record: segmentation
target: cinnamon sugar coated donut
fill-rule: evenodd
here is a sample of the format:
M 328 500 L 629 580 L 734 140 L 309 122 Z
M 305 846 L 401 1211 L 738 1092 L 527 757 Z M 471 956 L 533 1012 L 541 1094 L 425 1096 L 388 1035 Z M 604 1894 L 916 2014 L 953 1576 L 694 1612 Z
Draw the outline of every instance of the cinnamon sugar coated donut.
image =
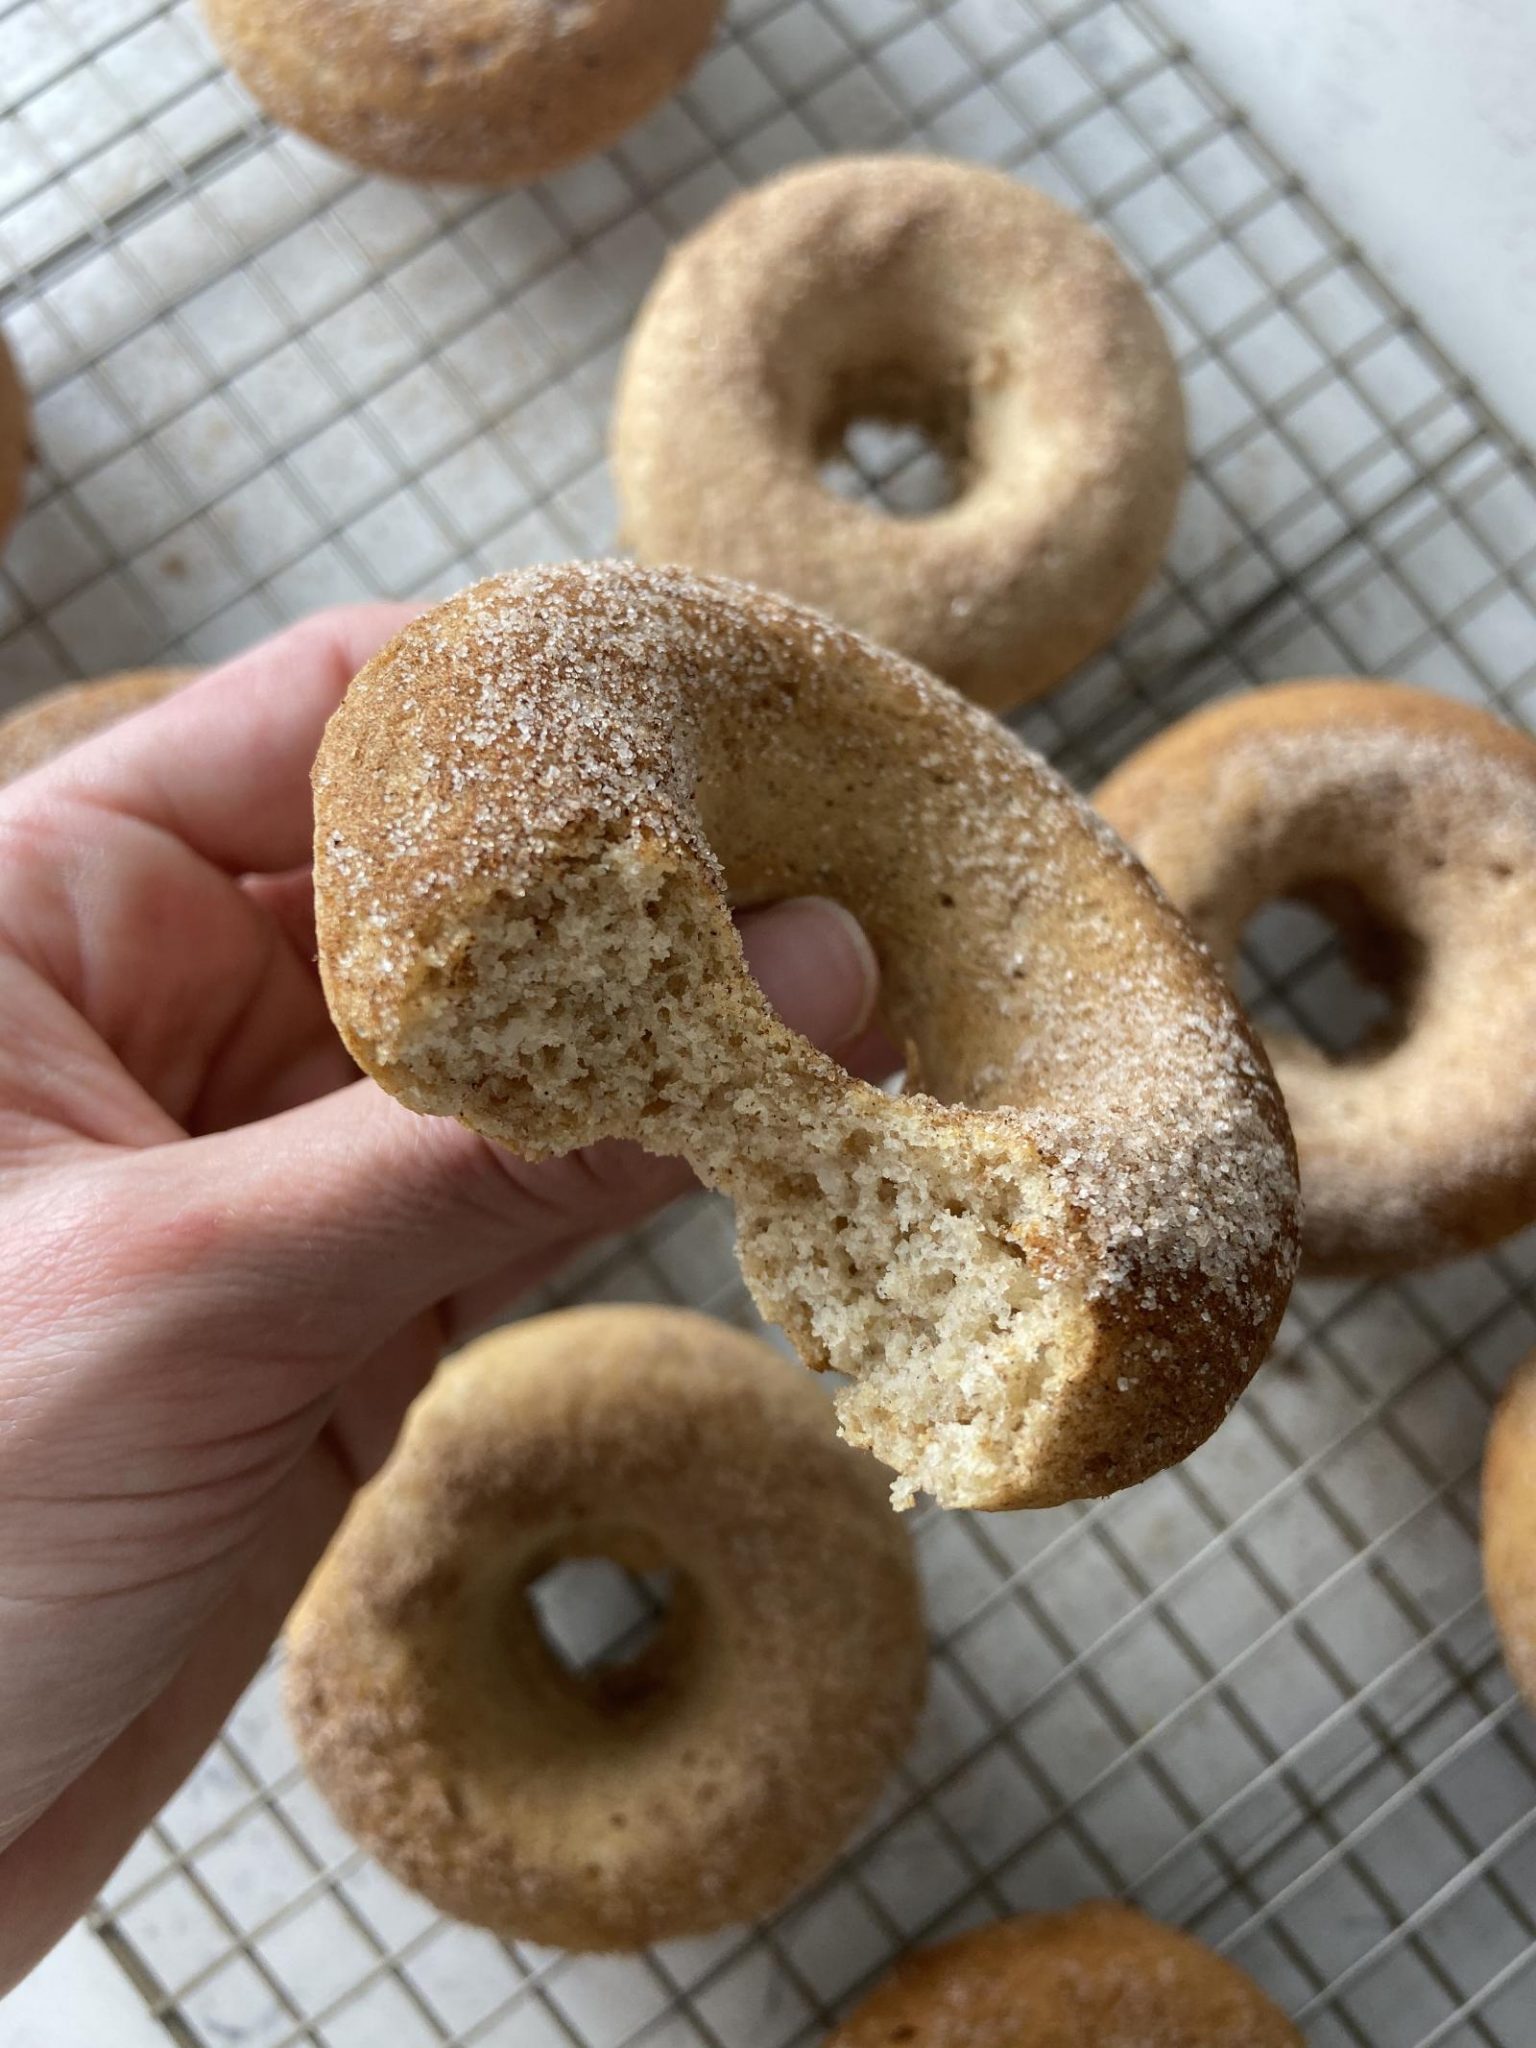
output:
M 1264 1354 L 1287 1296 L 1296 1246 L 1294 1155 L 1272 1075 L 1221 978 L 1134 860 L 1062 781 L 997 722 L 912 666 L 796 606 L 725 582 L 616 564 L 575 564 L 492 579 L 422 616 L 360 672 L 327 730 L 315 767 L 317 920 L 322 976 L 342 1036 L 364 1069 L 415 1110 L 452 1115 L 532 1159 L 619 1135 L 688 1160 L 736 1203 L 741 1264 L 757 1301 L 811 1364 L 852 1375 L 837 1401 L 845 1435 L 948 1505 L 1004 1507 L 1110 1492 L 1184 1456 L 1214 1429 Z M 882 962 L 884 1019 L 922 1092 L 894 1100 L 851 1077 L 779 1022 L 748 974 L 728 907 L 810 893 L 838 898 L 862 921 Z
M 1393 999 L 1393 1021 L 1350 1057 L 1332 1058 L 1298 1036 L 1270 1036 L 1269 1047 L 1295 1131 L 1303 1180 L 1305 1262 L 1314 1272 L 1382 1274 L 1424 1266 L 1493 1244 L 1536 1218 L 1536 741 L 1478 709 L 1399 683 L 1322 680 L 1271 686 L 1202 710 L 1153 740 L 1105 782 L 1094 801 L 1139 853 L 1224 966 L 1232 968 L 1244 923 L 1270 899 L 1307 902 L 1336 921 L 1359 972 Z
M 20 514 L 25 496 L 27 471 L 30 459 L 30 410 L 14 359 L 4 339 L 0 336 L 0 540 L 4 539 Z
M 512 1936 L 575 1949 L 631 1949 L 767 1913 L 832 1858 L 911 1738 L 925 1683 L 925 1639 L 911 1551 L 873 1464 L 837 1442 L 829 1405 L 811 1381 L 761 1341 L 689 1311 L 626 1307 L 571 1310 L 494 1332 L 445 1365 L 413 1409 L 389 1465 L 361 1494 L 289 1622 L 286 1702 L 308 1769 L 344 1824 L 401 1880 L 456 1917 Z M 631 1662 L 572 1673 L 543 1641 L 527 1590 L 559 1560 L 602 1555 L 637 1572 L 672 1568 L 674 1589 L 659 1631 Z
M 530 181 L 608 146 L 671 93 L 702 56 L 715 26 L 720 0 L 200 0 L 210 32 L 224 59 L 268 115 L 366 169 L 406 178 L 494 184 Z
M 1304 2048 L 1301 2034 L 1247 1975 L 1193 1939 L 1131 1908 L 1104 1900 L 1057 1913 L 1019 1916 L 907 1957 L 830 2037 L 825 2048 L 1098 2048 Z
M 165 668 L 131 672 L 49 690 L 0 718 L 0 785 L 13 781 L 79 742 L 193 681 L 198 671 L 184 668 Z
M 1156 569 L 1168 538 L 1185 469 L 1182 401 L 1170 350 L 1151 306 L 1106 239 L 1049 198 L 997 172 L 935 158 L 875 155 L 798 167 L 733 200 L 671 255 L 633 328 L 616 401 L 611 452 L 627 540 L 644 561 L 685 563 L 786 593 L 910 656 L 981 702 L 1003 709 L 1046 691 L 1110 638 Z M 834 494 L 817 474 L 854 420 L 913 423 L 948 457 L 959 488 L 951 504 L 925 518 L 897 519 Z
M 1515 1370 L 1496 1411 L 1485 1451 L 1482 1479 L 1482 1551 L 1486 1596 L 1496 1624 L 1506 1665 L 1527 1702 L 1536 1710 L 1536 1357 L 1535 1353 Z

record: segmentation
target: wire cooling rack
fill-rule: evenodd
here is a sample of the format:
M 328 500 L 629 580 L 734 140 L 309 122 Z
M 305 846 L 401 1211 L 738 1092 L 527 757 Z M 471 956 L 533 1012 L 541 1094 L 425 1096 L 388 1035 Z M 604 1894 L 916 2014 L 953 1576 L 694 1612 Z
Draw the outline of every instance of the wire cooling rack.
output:
M 1154 290 L 1181 360 L 1197 460 L 1168 567 L 1117 646 L 1020 723 L 1065 770 L 1088 785 L 1151 730 L 1213 693 L 1295 673 L 1394 672 L 1528 719 L 1536 676 L 1536 489 L 1518 450 L 1290 176 L 1135 0 L 735 0 L 711 58 L 675 100 L 607 156 L 526 192 L 453 194 L 371 182 L 263 125 L 211 59 L 191 8 L 154 0 L 15 0 L 0 9 L 0 79 L 18 99 L 0 156 L 0 312 L 36 396 L 41 472 L 0 574 L 2 693 L 167 656 L 213 659 L 324 600 L 447 591 L 477 574 L 612 544 L 603 423 L 625 326 L 665 247 L 744 183 L 830 148 L 916 146 L 1007 166 L 1100 220 Z M 918 1745 L 871 1823 L 833 1871 L 766 1925 L 633 1958 L 580 1959 L 497 1941 L 438 1919 L 350 1847 L 296 1768 L 268 1665 L 215 1750 L 114 1876 L 93 1922 L 173 2041 L 205 2047 L 765 2048 L 810 2041 L 905 1946 L 1005 1911 L 1118 1892 L 1226 1949 L 1298 2017 L 1314 2048 L 1532 2048 L 1536 2014 L 1536 1730 L 1508 1686 L 1480 1595 L 1474 1486 L 1491 1396 L 1536 1336 L 1536 1245 L 1530 1238 L 1401 1286 L 1303 1286 L 1274 1357 L 1216 1440 L 1180 1470 L 1103 1504 L 1030 1515 L 913 1517 L 935 1642 L 931 1698 Z M 722 1207 L 702 1198 L 585 1260 L 549 1298 L 685 1300 L 750 1324 Z M 1326 1034 L 1345 1000 L 1336 955 L 1301 923 L 1270 919 L 1255 963 L 1255 998 Z M 586 1624 L 623 1624 L 587 1591 Z

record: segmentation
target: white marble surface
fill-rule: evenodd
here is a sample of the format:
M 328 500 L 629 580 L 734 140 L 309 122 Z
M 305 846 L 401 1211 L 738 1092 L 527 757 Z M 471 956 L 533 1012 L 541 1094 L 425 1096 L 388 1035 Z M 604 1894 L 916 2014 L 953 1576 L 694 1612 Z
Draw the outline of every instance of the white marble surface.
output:
M 1242 107 L 1429 331 L 1524 442 L 1536 443 L 1536 10 L 1525 0 L 1306 0 L 1156 0 L 1163 19 L 1185 39 L 1215 82 Z
M 1161 0 L 1163 15 L 1334 215 L 1512 427 L 1536 439 L 1536 380 L 1530 373 L 1531 338 L 1536 332 L 1536 13 L 1527 0 L 1484 0 L 1449 8 L 1440 0 L 1295 0 L 1284 10 L 1265 0 Z M 102 1948 L 78 1927 L 27 1984 L 0 2005 L 0 2043 L 8 2048 L 154 2048 L 162 2039 Z
M 159 2026 L 151 2020 L 107 1950 L 83 1926 L 78 1924 L 30 1978 L 0 2004 L 0 2042 L 7 2048 L 166 2048 L 166 2037 Z

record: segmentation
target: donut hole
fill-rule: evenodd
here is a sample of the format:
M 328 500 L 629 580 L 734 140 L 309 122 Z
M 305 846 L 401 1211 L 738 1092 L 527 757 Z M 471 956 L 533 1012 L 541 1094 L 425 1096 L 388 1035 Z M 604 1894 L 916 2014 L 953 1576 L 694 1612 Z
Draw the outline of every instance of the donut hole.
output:
M 1332 878 L 1297 887 L 1263 906 L 1243 928 L 1237 978 L 1239 996 L 1260 1030 L 1273 1036 L 1298 1034 L 1333 1063 L 1358 1062 L 1385 1056 L 1404 1038 L 1424 964 L 1423 945 L 1410 931 L 1381 912 L 1356 884 Z
M 839 379 L 816 430 L 820 482 L 835 495 L 896 518 L 922 518 L 937 514 L 955 501 L 963 489 L 968 433 L 968 408 L 963 388 L 928 380 L 898 368 L 878 367 Z
M 934 515 L 955 501 L 960 492 L 957 466 L 918 424 L 860 417 L 847 423 L 832 454 L 823 460 L 819 470 L 820 481 L 833 495 L 897 518 L 920 518 Z
M 605 1715 L 626 1715 L 649 1705 L 672 1687 L 692 1636 L 692 1603 L 677 1572 L 669 1565 L 641 1561 L 637 1546 L 621 1537 L 611 1543 L 571 1545 L 540 1561 L 522 1587 L 522 1596 L 548 1666 L 563 1690 L 573 1691 Z

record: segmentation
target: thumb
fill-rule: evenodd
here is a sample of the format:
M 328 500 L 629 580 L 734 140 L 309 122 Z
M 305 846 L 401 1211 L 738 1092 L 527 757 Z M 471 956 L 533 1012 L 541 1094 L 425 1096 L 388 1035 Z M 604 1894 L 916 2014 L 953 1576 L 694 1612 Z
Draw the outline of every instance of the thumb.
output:
M 192 1261 L 219 1266 L 220 1314 L 253 1317 L 285 1335 L 278 1347 L 296 1364 L 295 1344 L 319 1366 L 342 1371 L 404 1321 L 461 1290 L 494 1280 L 500 1293 L 531 1280 L 582 1241 L 611 1233 L 689 1186 L 688 1172 L 678 1162 L 654 1160 L 633 1145 L 610 1143 L 532 1167 L 453 1122 L 408 1112 L 371 1081 L 362 1081 L 270 1120 L 152 1152 L 174 1191 Z M 830 1051 L 859 1038 L 870 1020 L 878 988 L 878 968 L 868 940 L 849 912 L 825 899 L 800 899 L 743 915 L 741 936 L 754 977 L 787 1023 Z M 195 1154 L 206 1197 L 189 1199 L 186 1171 Z
M 752 975 L 784 1022 L 823 1049 L 834 1050 L 857 1040 L 871 1022 L 879 990 L 879 967 L 871 944 L 854 916 L 833 900 L 817 897 L 786 901 L 743 915 L 740 934 Z

